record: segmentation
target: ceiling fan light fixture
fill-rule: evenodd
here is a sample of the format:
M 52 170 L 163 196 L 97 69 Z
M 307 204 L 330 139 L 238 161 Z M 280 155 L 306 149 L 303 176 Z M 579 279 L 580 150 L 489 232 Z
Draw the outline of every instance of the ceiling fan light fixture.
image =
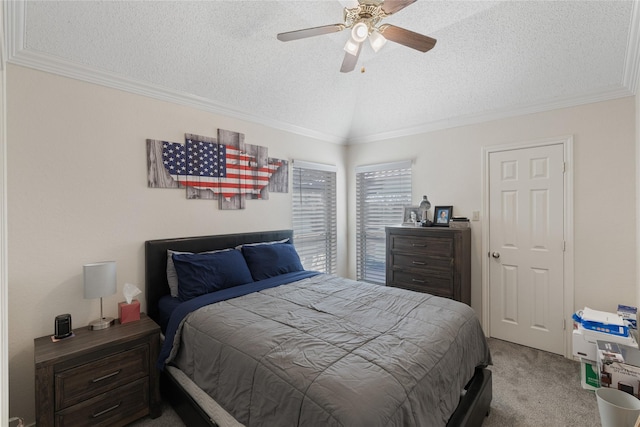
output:
M 360 43 L 352 39 L 354 38 L 349 38 L 346 43 L 344 47 L 344 50 L 348 53 L 354 56 L 356 56 L 357 55 Z
M 360 43 L 364 41 L 367 37 L 369 33 L 369 29 L 367 25 L 363 22 L 359 22 L 353 26 L 351 33 L 351 37 L 355 42 Z
M 386 44 L 387 40 L 377 29 L 374 29 L 371 33 L 369 37 L 370 44 L 372 48 L 376 53 Z

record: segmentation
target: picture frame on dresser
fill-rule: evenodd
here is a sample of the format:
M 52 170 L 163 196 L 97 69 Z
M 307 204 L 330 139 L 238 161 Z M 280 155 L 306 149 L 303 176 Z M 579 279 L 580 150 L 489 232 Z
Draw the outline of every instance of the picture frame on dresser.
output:
M 451 218 L 453 213 L 453 206 L 436 206 L 434 210 L 434 217 L 433 226 L 448 227 Z
M 416 226 L 416 224 L 419 220 L 419 207 L 417 206 L 405 206 L 404 209 L 403 221 L 402 225 L 405 226 Z M 415 219 L 413 221 L 412 218 L 412 214 L 413 214 Z

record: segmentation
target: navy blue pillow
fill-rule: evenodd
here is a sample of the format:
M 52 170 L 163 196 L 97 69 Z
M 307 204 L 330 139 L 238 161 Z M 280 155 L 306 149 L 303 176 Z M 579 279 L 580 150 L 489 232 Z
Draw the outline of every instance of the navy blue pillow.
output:
M 214 253 L 184 254 L 175 253 L 172 257 L 178 278 L 178 298 L 182 301 L 186 301 L 198 296 L 208 293 L 235 286 L 253 282 L 252 277 L 244 258 L 238 249 Z
M 278 243 L 276 244 L 252 245 L 246 245 L 242 246 L 242 252 L 252 276 L 255 281 L 261 280 L 272 277 L 291 272 L 302 271 L 304 270 L 299 257 L 293 245 L 289 243 Z

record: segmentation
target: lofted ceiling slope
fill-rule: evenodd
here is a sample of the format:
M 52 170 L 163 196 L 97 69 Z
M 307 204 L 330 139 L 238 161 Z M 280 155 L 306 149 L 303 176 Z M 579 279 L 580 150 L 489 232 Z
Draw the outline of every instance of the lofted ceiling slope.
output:
M 331 1 L 28 1 L 4 1 L 9 62 L 176 102 L 337 143 L 361 143 L 532 112 L 633 95 L 638 78 L 639 20 L 635 1 L 443 1 L 419 0 L 383 21 L 438 39 L 432 50 L 424 54 L 389 41 L 377 54 L 365 44 L 355 71 L 346 74 L 339 71 L 349 30 L 285 43 L 276 40 L 276 33 L 342 22 L 342 8 L 356 5 L 355 0 Z

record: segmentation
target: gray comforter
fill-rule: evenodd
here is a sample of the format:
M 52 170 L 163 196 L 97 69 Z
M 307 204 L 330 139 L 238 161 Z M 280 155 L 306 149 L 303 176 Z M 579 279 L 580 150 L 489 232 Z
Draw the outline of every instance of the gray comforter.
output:
M 321 275 L 203 307 L 190 314 L 182 324 L 181 344 L 173 363 L 239 421 L 248 426 L 444 426 L 457 406 L 461 392 L 477 366 L 490 364 L 490 354 L 478 320 L 470 307 L 456 301 L 394 288 L 367 284 L 333 276 Z

